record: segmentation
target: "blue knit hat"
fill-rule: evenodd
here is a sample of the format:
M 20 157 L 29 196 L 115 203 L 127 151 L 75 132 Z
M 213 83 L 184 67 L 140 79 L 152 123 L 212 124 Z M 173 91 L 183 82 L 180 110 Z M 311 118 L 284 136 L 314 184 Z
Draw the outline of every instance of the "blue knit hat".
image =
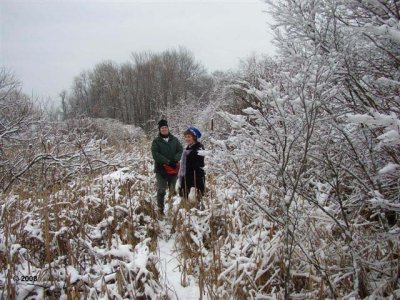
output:
M 195 136 L 197 140 L 201 138 L 202 134 L 201 133 L 197 128 L 193 127 L 189 127 L 186 132 L 190 132 Z

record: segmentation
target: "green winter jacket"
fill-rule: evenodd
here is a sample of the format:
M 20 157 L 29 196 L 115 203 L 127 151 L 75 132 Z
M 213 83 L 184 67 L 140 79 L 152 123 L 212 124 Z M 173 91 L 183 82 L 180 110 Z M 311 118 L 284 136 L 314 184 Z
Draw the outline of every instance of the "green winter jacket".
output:
M 182 145 L 176 137 L 169 133 L 169 141 L 167 142 L 159 135 L 153 140 L 151 148 L 153 158 L 155 162 L 155 166 L 154 171 L 161 174 L 166 175 L 166 173 L 162 165 L 167 164 L 171 161 L 175 161 L 176 162 L 180 161 L 182 155 L 183 149 Z

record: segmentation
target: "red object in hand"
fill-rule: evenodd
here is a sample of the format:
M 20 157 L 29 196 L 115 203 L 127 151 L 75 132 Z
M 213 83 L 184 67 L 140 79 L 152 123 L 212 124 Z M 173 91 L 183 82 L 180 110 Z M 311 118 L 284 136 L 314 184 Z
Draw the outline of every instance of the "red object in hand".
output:
M 177 175 L 179 171 L 179 166 L 180 168 L 179 161 L 176 165 L 176 167 L 174 168 L 166 164 L 163 164 L 163 166 L 166 171 L 168 175 Z

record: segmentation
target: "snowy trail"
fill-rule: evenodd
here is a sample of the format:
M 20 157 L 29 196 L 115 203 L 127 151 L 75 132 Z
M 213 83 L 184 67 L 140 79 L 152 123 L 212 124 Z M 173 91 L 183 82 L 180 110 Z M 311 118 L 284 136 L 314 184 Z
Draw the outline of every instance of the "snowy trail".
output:
M 169 240 L 165 240 L 161 234 L 158 241 L 158 249 L 159 261 L 157 266 L 160 273 L 160 281 L 167 287 L 168 291 L 168 295 L 171 299 L 190 300 L 194 299 L 198 300 L 200 298 L 199 289 L 194 277 L 188 276 L 189 285 L 186 287 L 181 286 L 181 277 L 182 275 L 179 266 L 179 262 L 177 256 L 178 255 L 174 248 L 175 240 L 173 235 Z M 165 226 L 160 227 L 165 229 Z

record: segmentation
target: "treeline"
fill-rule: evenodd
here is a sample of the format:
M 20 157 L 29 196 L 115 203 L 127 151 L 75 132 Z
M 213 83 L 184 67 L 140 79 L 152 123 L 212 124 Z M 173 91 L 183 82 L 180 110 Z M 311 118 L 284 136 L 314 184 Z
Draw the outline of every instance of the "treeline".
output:
M 208 75 L 204 67 L 196 61 L 192 53 L 183 47 L 176 50 L 168 50 L 158 54 L 146 52 L 132 54 L 132 60 L 119 66 L 110 60 L 97 64 L 92 71 L 85 71 L 75 78 L 69 94 L 65 91 L 61 92 L 63 118 L 80 115 L 97 118 L 112 118 L 128 124 L 132 124 L 147 129 L 154 125 L 155 120 L 162 115 L 162 111 L 175 106 L 179 103 L 197 102 L 208 103 L 213 84 L 212 77 Z

